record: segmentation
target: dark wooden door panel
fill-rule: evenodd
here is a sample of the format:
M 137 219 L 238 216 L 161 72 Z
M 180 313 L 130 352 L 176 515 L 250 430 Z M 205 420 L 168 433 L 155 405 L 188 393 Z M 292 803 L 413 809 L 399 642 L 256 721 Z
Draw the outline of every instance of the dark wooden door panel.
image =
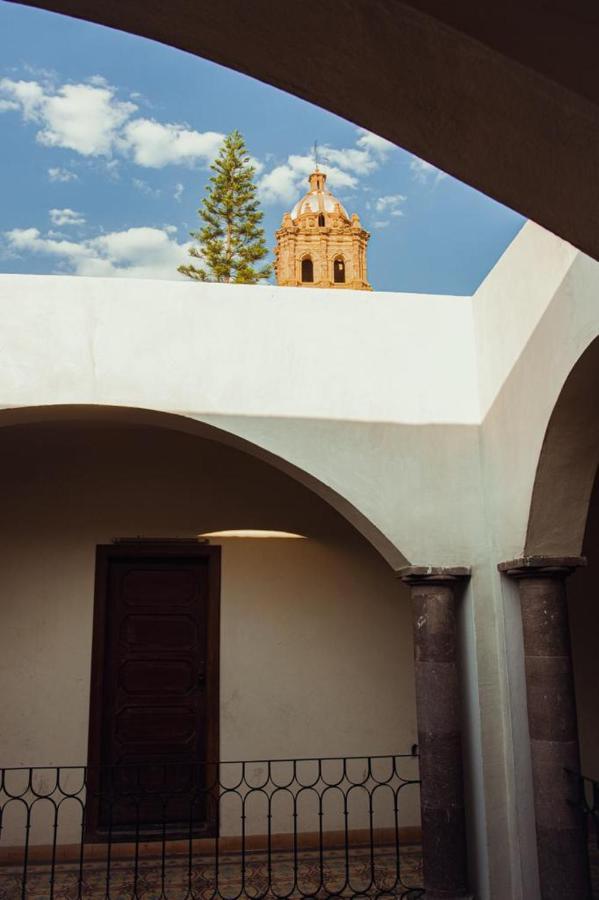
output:
M 193 667 L 187 660 L 159 660 L 151 658 L 140 658 L 127 660 L 121 667 L 120 678 L 124 688 L 130 696 L 135 694 L 154 695 L 159 691 L 164 695 L 184 696 L 191 693 L 195 684 Z
M 179 547 L 172 545 L 125 544 L 98 548 L 94 649 L 90 719 L 90 794 L 98 794 L 98 802 L 89 804 L 92 822 L 87 835 L 98 837 L 101 831 L 184 829 L 193 820 L 194 832 L 210 833 L 207 763 L 218 761 L 218 638 L 219 549 L 195 544 Z
M 194 572 L 187 569 L 175 570 L 170 566 L 164 567 L 145 565 L 135 568 L 129 568 L 124 564 L 124 572 L 122 578 L 123 601 L 126 606 L 135 608 L 138 604 L 146 608 L 154 605 L 162 609 L 165 603 L 174 603 L 180 606 L 189 606 L 194 602 L 197 592 L 197 586 Z

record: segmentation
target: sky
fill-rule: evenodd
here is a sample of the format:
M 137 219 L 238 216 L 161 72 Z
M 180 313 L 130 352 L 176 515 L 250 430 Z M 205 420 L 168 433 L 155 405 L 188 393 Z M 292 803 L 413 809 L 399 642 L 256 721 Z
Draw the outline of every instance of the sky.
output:
M 189 232 L 198 228 L 197 210 L 210 175 L 210 167 L 225 134 L 237 128 L 243 135 L 253 162 L 269 248 L 283 215 L 307 189 L 307 176 L 313 167 L 312 146 L 318 141 L 320 168 L 328 175 L 328 186 L 351 213 L 356 212 L 372 235 L 368 251 L 369 280 L 376 290 L 468 295 L 474 291 L 521 228 L 524 218 L 389 142 L 326 111 L 251 78 L 173 48 L 113 30 L 0 0 L 0 272 L 181 279 L 175 268 L 188 260 Z

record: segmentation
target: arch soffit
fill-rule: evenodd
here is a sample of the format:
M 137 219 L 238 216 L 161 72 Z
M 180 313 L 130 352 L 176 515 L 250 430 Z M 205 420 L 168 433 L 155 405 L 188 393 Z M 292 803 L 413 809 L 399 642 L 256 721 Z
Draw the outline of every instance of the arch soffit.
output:
M 0 428 L 46 422 L 71 422 L 102 421 L 115 425 L 122 424 L 146 426 L 181 432 L 222 443 L 249 455 L 277 469 L 302 485 L 323 500 L 351 524 L 395 571 L 410 562 L 379 528 L 353 504 L 315 476 L 262 446 L 224 429 L 189 416 L 135 407 L 75 405 L 51 405 L 42 407 L 25 407 L 0 410 Z
M 595 337 L 572 368 L 557 399 L 545 432 L 534 481 L 525 545 L 525 555 L 578 556 L 582 551 L 588 509 L 599 460 L 599 337 Z

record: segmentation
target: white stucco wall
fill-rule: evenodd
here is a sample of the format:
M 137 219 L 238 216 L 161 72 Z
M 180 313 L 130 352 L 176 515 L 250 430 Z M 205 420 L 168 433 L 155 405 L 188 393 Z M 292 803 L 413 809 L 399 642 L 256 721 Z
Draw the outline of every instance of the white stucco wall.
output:
M 567 374 L 597 329 L 595 297 L 599 286 L 598 266 L 561 241 L 529 222 L 472 298 L 224 285 L 47 276 L 0 276 L 0 408 L 12 410 L 78 404 L 162 411 L 219 427 L 294 466 L 350 503 L 382 532 L 383 537 L 412 562 L 454 563 L 456 558 L 477 557 L 482 513 L 478 488 L 481 461 L 490 501 L 502 514 L 495 526 L 509 536 L 514 552 L 521 550 L 536 462 L 546 423 Z M 502 459 L 517 475 L 516 489 L 503 492 Z M 447 520 L 453 518 L 451 541 L 444 538 Z
M 3 338 L 0 378 L 0 406 L 78 403 L 124 405 L 186 413 L 415 423 L 438 422 L 476 422 L 478 403 L 473 379 L 474 349 L 470 304 L 467 298 L 363 292 L 122 279 L 0 275 L 0 298 Z
M 569 372 L 599 330 L 599 265 L 536 226 L 528 223 L 472 299 L 271 288 L 21 276 L 1 276 L 0 426 L 45 417 L 58 420 L 77 414 L 72 404 L 84 406 L 86 416 L 99 407 L 127 407 L 122 416 L 141 423 L 142 409 L 178 415 L 159 426 L 215 436 L 265 458 L 315 491 L 365 534 L 391 564 L 471 564 L 474 572 L 460 611 L 473 873 L 480 898 L 527 900 L 538 897 L 519 608 L 514 586 L 497 574 L 497 562 L 522 554 L 538 459 L 548 421 Z M 373 733 L 384 733 L 377 715 Z
M 480 420 L 484 419 L 542 317 L 551 299 L 579 254 L 575 247 L 528 221 L 471 298 L 474 323 L 480 405 Z

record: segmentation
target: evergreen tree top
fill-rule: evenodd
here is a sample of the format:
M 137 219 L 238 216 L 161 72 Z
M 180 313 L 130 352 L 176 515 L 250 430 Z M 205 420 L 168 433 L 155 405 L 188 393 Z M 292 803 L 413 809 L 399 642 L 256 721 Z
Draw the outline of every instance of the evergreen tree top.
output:
M 235 283 L 256 284 L 271 277 L 271 265 L 256 266 L 268 255 L 262 224 L 263 214 L 259 207 L 254 180 L 255 171 L 243 138 L 239 131 L 233 130 L 224 140 L 216 158 L 210 167 L 213 173 L 210 178 L 198 212 L 202 225 L 199 231 L 190 234 L 198 244 L 190 246 L 189 255 L 203 262 L 202 268 L 191 264 L 179 266 L 178 271 L 196 280 Z

